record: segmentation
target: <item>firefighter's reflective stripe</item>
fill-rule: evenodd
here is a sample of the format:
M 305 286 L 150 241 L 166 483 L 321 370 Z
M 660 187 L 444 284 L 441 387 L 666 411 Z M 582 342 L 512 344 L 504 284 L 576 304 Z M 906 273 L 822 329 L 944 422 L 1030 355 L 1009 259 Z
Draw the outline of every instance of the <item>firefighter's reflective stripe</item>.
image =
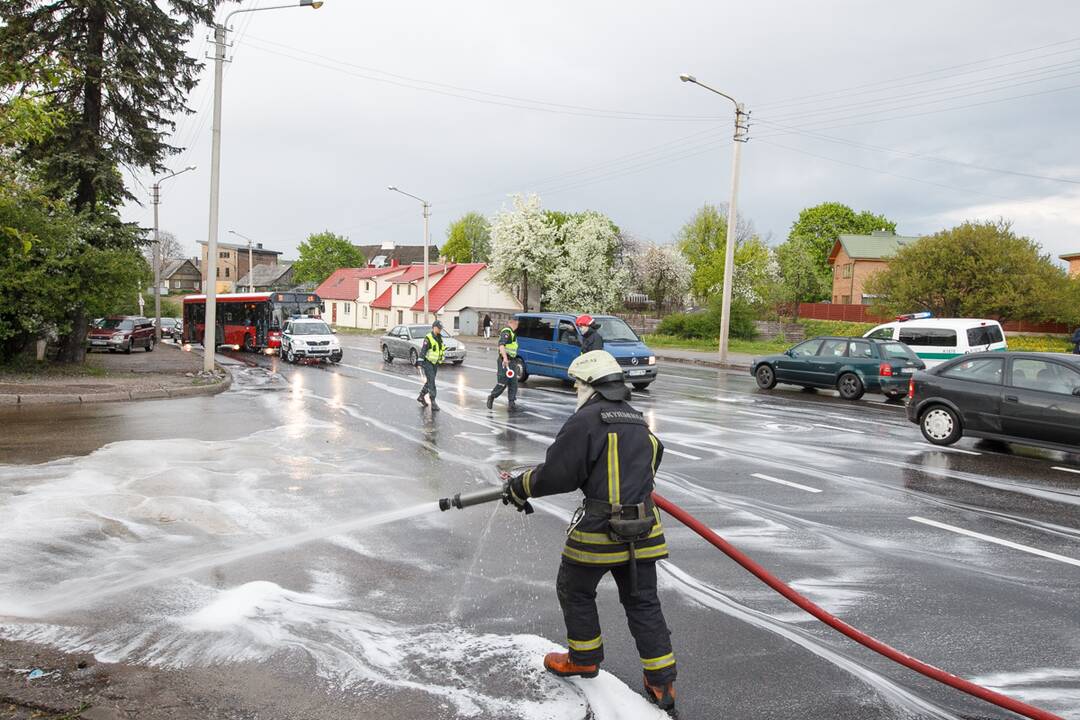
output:
M 428 351 L 425 356 L 425 360 L 434 365 L 441 364 L 445 355 L 445 344 L 441 342 L 437 342 L 432 332 L 425 335 L 429 346 Z
M 654 476 L 656 471 L 657 464 L 658 446 L 658 441 L 656 437 L 650 433 L 650 439 L 652 447 L 652 468 Z
M 599 533 L 574 530 L 570 533 L 569 538 L 583 544 L 602 545 L 625 545 L 625 543 L 613 540 L 605 533 Z M 663 533 L 663 529 L 660 524 L 658 519 L 654 528 L 646 539 L 647 540 L 658 537 Z
M 509 487 L 509 491 L 515 500 L 519 505 L 525 503 L 528 496 L 526 493 L 526 498 L 522 498 L 515 492 L 513 487 L 513 483 L 510 483 Z
M 598 649 L 603 645 L 602 636 L 598 636 L 590 640 L 581 641 L 568 638 L 568 645 L 571 650 L 582 652 L 590 651 Z
M 527 497 L 531 497 L 531 477 L 534 469 L 530 469 L 524 474 L 523 481 L 523 488 Z
M 645 670 L 658 670 L 675 665 L 675 658 L 673 652 L 654 658 L 641 658 L 642 665 Z
M 563 548 L 563 557 L 569 560 L 590 565 L 608 565 L 623 564 L 629 561 L 629 551 L 605 552 L 600 552 L 581 550 L 568 544 Z M 668 556 L 668 550 L 665 542 L 661 544 L 644 548 L 635 547 L 635 557 L 637 561 L 661 559 Z
M 608 501 L 614 504 L 620 502 L 620 488 L 619 469 L 618 446 L 618 434 L 613 432 L 608 434 L 607 464 L 608 482 Z

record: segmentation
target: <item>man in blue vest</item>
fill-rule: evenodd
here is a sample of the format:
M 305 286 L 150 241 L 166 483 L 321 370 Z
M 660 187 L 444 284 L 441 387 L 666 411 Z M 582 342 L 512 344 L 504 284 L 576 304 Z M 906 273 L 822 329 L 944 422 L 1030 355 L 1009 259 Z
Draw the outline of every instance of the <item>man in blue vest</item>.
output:
M 445 355 L 445 348 L 444 341 L 441 335 L 443 327 L 442 323 L 436 319 L 432 326 L 432 331 L 425 336 L 418 358 L 418 365 L 422 368 L 425 378 L 425 384 L 416 400 L 422 405 L 426 405 L 425 395 L 430 396 L 430 406 L 433 412 L 440 409 L 436 402 L 436 383 L 437 367 L 442 363 Z

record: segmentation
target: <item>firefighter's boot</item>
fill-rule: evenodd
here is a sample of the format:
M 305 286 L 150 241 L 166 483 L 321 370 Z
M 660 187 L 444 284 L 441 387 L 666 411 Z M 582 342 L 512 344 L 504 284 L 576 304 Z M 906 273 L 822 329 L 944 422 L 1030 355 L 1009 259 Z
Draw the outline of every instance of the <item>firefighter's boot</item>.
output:
M 675 707 L 675 693 L 674 682 L 670 682 L 660 686 L 650 684 L 649 680 L 646 676 L 644 679 L 644 691 L 647 699 L 661 709 L 671 713 Z
M 569 653 L 548 653 L 544 659 L 544 667 L 550 672 L 561 677 L 566 677 L 579 676 L 585 678 L 595 678 L 599 673 L 599 668 L 597 664 L 587 665 L 579 665 L 574 663 L 570 660 Z

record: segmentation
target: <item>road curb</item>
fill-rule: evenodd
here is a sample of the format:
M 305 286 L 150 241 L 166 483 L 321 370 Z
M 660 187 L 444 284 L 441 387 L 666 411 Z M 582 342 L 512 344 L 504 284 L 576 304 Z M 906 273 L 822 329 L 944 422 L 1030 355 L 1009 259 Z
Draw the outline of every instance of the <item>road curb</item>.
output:
M 98 403 L 193 397 L 207 395 L 216 395 L 230 388 L 233 381 L 232 373 L 225 367 L 217 365 L 218 369 L 224 372 L 223 380 L 213 384 L 131 391 L 117 391 L 101 393 L 92 393 L 81 395 L 64 393 L 42 394 L 0 394 L 0 406 L 80 404 L 91 404 Z
M 718 369 L 723 369 L 749 372 L 751 368 L 750 364 L 736 363 L 722 363 L 718 361 L 665 355 L 656 352 L 657 361 L 669 362 Z

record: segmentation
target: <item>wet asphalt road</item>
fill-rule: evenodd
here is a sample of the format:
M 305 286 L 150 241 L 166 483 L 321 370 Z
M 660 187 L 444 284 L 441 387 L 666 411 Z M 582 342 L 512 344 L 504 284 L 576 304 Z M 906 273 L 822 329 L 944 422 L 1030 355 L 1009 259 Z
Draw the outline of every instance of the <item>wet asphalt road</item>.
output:
M 531 379 L 518 397 L 524 409 L 509 416 L 503 397 L 492 412 L 483 405 L 494 378 L 490 352 L 475 348 L 465 366 L 441 369 L 438 415 L 418 406 L 419 373 L 401 360 L 385 366 L 373 339 L 342 336 L 347 355 L 340 366 L 289 366 L 275 357 L 234 354 L 235 388 L 218 397 L 17 412 L 0 419 L 0 636 L 93 650 L 102 657 L 179 669 L 223 663 L 245 678 L 264 665 L 269 671 L 236 692 L 261 717 L 355 717 L 358 708 L 377 709 L 380 717 L 579 717 L 587 700 L 598 717 L 646 717 L 628 711 L 605 716 L 603 705 L 619 695 L 551 681 L 536 668 L 545 641 L 562 644 L 564 633 L 553 586 L 565 524 L 577 498 L 552 498 L 528 520 L 502 506 L 413 515 L 365 529 L 362 518 L 493 483 L 497 468 L 536 463 L 573 408 L 574 394 L 555 381 Z M 657 488 L 816 602 L 855 626 L 923 660 L 1072 719 L 1080 714 L 1080 457 L 964 440 L 949 450 L 928 446 L 899 406 L 872 395 L 857 403 L 789 388 L 759 393 L 748 375 L 669 365 L 649 391 L 633 397 L 667 447 Z M 672 556 L 662 572 L 662 599 L 679 661 L 679 705 L 685 718 L 1014 718 L 896 666 L 818 624 L 670 518 L 664 520 Z M 636 691 L 641 671 L 612 583 L 604 581 L 600 599 L 608 672 Z

